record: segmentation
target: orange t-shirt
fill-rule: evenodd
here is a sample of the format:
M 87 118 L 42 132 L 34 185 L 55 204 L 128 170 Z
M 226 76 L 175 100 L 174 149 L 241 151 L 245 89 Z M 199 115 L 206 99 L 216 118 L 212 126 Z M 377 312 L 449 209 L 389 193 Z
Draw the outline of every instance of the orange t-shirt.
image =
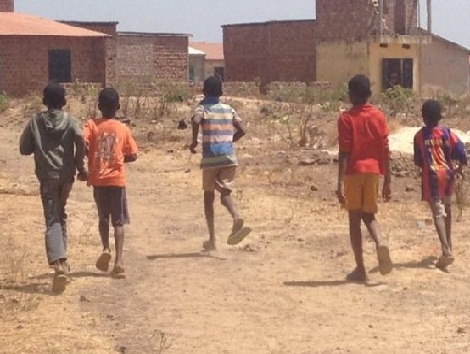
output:
M 370 104 L 363 104 L 365 105 L 355 106 L 350 110 L 341 114 L 338 121 L 339 143 L 339 151 L 349 153 L 349 159 L 346 174 L 367 173 L 384 174 L 383 159 L 389 156 L 389 143 L 388 139 L 389 133 L 389 129 L 385 115 L 378 109 Z
M 102 118 L 88 120 L 84 128 L 84 138 L 88 148 L 88 162 L 89 174 L 88 185 L 95 186 L 107 186 L 126 187 L 126 178 L 124 158 L 130 155 L 137 154 L 138 150 L 137 145 L 128 127 L 115 119 L 107 119 Z

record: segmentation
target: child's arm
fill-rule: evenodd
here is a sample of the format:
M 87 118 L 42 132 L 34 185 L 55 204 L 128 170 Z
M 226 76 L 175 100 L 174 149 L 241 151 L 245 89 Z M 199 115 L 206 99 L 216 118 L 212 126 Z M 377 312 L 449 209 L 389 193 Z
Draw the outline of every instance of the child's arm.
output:
M 415 136 L 414 139 L 414 164 L 417 166 L 422 168 L 423 166 L 423 164 L 422 153 L 418 143 L 417 136 Z
M 127 163 L 133 162 L 137 160 L 138 156 L 138 148 L 136 143 L 129 128 L 125 127 L 126 131 L 126 142 L 124 146 L 124 162 Z
M 20 138 L 20 154 L 23 155 L 31 155 L 34 151 L 35 146 L 34 142 L 34 138 L 32 132 L 32 121 L 31 119 L 25 128 Z
M 385 202 L 386 202 L 390 201 L 392 192 L 391 189 L 391 181 L 390 160 L 390 153 L 388 149 L 387 149 L 384 156 L 382 161 L 383 165 L 384 173 L 384 183 L 383 185 L 382 196 Z
M 236 129 L 236 132 L 233 137 L 232 141 L 235 142 L 239 141 L 242 137 L 246 135 L 246 128 L 242 120 L 239 116 L 237 112 L 232 108 L 232 110 L 233 120 L 232 120 L 234 128 Z
M 451 132 L 450 135 L 451 149 L 452 147 L 451 154 L 451 159 L 459 162 L 455 172 L 461 175 L 462 177 L 463 173 L 463 168 L 464 164 L 466 166 L 468 162 L 467 159 L 467 155 L 466 148 L 464 144 L 456 135 Z
M 349 152 L 344 152 L 340 151 L 339 154 L 338 180 L 336 195 L 337 193 L 338 200 L 341 205 L 345 204 L 346 200 L 344 194 L 344 182 L 345 174 L 347 167 L 349 159 Z
M 233 124 L 237 131 L 236 132 L 233 137 L 233 142 L 235 142 L 239 141 L 242 137 L 246 135 L 246 128 L 242 120 L 238 119 L 234 119 Z
M 346 199 L 344 193 L 344 181 L 347 168 L 349 161 L 351 146 L 351 134 L 352 136 L 350 123 L 345 116 L 341 115 L 338 120 L 338 130 L 339 152 L 338 180 L 336 193 L 338 200 L 341 205 L 345 205 Z
M 86 181 L 88 178 L 88 172 L 86 168 L 85 169 L 85 164 L 84 160 L 86 153 L 86 145 L 83 133 L 78 123 L 78 121 L 74 120 L 74 132 L 75 154 L 74 160 L 75 162 L 75 166 L 78 172 L 77 178 L 81 181 Z
M 189 148 L 192 153 L 196 153 L 196 148 L 198 145 L 198 140 L 199 128 L 202 121 L 203 117 L 202 113 L 196 113 L 192 118 L 191 120 L 192 124 L 192 143 L 191 143 Z

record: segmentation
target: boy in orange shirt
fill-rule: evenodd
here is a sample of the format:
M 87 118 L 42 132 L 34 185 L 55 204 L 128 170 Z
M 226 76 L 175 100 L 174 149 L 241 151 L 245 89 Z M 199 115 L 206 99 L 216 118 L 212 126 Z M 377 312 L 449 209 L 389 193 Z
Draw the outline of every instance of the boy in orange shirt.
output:
M 376 245 L 380 273 L 384 275 L 390 273 L 393 266 L 390 258 L 388 245 L 381 235 L 378 222 L 375 215 L 378 211 L 378 188 L 380 175 L 385 175 L 382 193 L 383 199 L 389 201 L 391 194 L 391 179 L 389 167 L 389 148 L 388 139 L 389 131 L 386 119 L 382 112 L 367 102 L 371 94 L 371 86 L 370 81 L 365 75 L 357 75 L 350 80 L 348 85 L 350 101 L 354 107 L 340 115 L 338 122 L 339 140 L 339 166 L 337 195 L 339 201 L 349 213 L 350 238 L 355 257 L 356 269 L 346 277 L 349 281 L 366 281 L 367 277 L 363 257 L 363 252 L 361 228 L 361 221 L 363 221 Z
M 137 158 L 138 149 L 130 131 L 127 127 L 115 118 L 116 111 L 120 109 L 119 96 L 116 90 L 109 88 L 104 88 L 99 95 L 99 108 L 102 114 L 102 118 L 88 120 L 84 129 L 84 136 L 88 149 L 88 157 L 89 175 L 88 184 L 94 187 L 94 198 L 97 206 L 99 218 L 99 230 L 103 247 L 103 251 L 96 264 L 97 268 L 104 272 L 108 271 L 111 258 L 111 253 L 109 245 L 109 228 L 110 216 L 114 230 L 116 255 L 114 268 L 112 272 L 115 277 L 122 278 L 126 277 L 122 259 L 124 239 L 124 225 L 130 223 L 127 206 L 125 162 L 134 162 Z

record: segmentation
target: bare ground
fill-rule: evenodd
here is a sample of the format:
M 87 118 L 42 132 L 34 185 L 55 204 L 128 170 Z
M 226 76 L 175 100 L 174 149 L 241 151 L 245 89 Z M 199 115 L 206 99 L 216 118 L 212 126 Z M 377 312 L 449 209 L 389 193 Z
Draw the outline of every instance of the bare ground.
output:
M 419 201 L 419 182 L 413 177 L 395 178 L 395 200 L 381 207 L 380 219 L 384 233 L 389 237 L 395 270 L 384 278 L 377 271 L 373 244 L 367 240 L 365 248 L 370 280 L 365 286 L 345 282 L 343 276 L 353 268 L 353 258 L 349 246 L 347 216 L 336 204 L 333 193 L 336 169 L 334 164 L 300 167 L 292 161 L 309 152 L 279 151 L 271 146 L 266 149 L 256 145 L 269 144 L 267 136 L 248 137 L 240 148 L 240 155 L 244 156 L 235 196 L 253 232 L 245 242 L 234 248 L 224 243 L 231 221 L 220 205 L 216 208 L 219 250 L 208 255 L 199 252 L 206 233 L 203 215 L 198 158 L 187 153 L 179 142 L 153 148 L 147 145 L 136 163 L 129 166 L 128 190 L 132 224 L 127 228 L 125 253 L 128 275 L 127 280 L 114 280 L 93 268 L 100 251 L 96 214 L 90 189 L 77 182 L 69 202 L 71 282 L 63 295 L 51 294 L 51 272 L 46 266 L 41 205 L 33 172 L 32 158 L 20 158 L 16 146 L 23 121 L 0 126 L 0 217 L 4 226 L 1 232 L 0 248 L 4 251 L 0 261 L 0 353 L 330 353 L 470 353 L 470 277 L 468 264 L 470 240 L 467 220 L 454 224 L 456 263 L 445 274 L 432 265 L 440 251 L 428 210 Z

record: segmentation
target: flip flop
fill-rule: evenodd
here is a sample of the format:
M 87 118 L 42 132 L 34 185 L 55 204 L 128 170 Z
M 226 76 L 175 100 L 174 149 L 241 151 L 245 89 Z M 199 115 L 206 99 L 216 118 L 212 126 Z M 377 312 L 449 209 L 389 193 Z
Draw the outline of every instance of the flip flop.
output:
M 111 254 L 108 252 L 103 252 L 98 259 L 96 263 L 96 268 L 101 271 L 103 272 L 107 272 L 109 269 L 109 265 L 111 258 Z
M 117 279 L 122 279 L 126 278 L 126 273 L 124 268 L 120 266 L 115 266 L 112 271 L 112 276 Z
M 443 269 L 450 265 L 454 263 L 455 259 L 455 257 L 451 255 L 449 256 L 441 256 L 437 262 L 435 266 L 438 268 Z
M 252 229 L 248 227 L 242 227 L 242 228 L 235 232 L 230 235 L 227 240 L 227 244 L 231 245 L 235 245 L 243 241 L 245 237 L 246 237 L 251 233 Z
M 65 291 L 66 285 L 67 285 L 69 281 L 66 275 L 64 274 L 55 274 L 53 278 L 52 288 L 52 292 L 56 294 L 61 294 Z
M 390 254 L 388 246 L 379 246 L 377 249 L 377 255 L 379 266 L 379 272 L 383 275 L 389 274 L 392 270 L 393 268 L 393 264 L 390 257 Z

